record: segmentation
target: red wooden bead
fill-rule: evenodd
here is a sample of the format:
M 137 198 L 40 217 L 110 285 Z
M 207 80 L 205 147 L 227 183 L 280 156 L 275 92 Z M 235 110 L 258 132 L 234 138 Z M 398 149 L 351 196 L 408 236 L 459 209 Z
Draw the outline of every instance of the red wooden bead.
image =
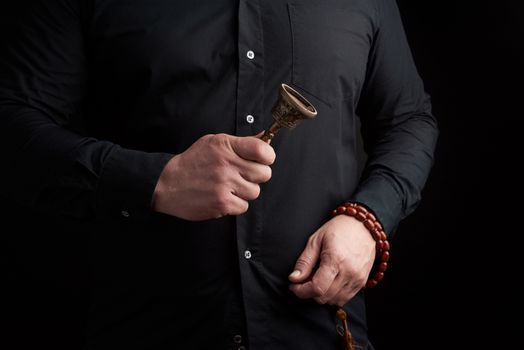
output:
M 388 266 L 387 262 L 382 262 L 379 264 L 378 271 L 381 272 L 385 272 L 387 270 Z
M 347 202 L 343 204 L 343 206 L 348 207 L 354 206 L 352 205 L 354 204 Z
M 338 207 L 336 211 L 337 211 L 337 214 L 341 214 L 345 213 L 346 209 L 347 208 L 343 206 L 339 206 L 341 207 Z
M 385 233 L 383 233 L 385 232 L 381 230 L 379 231 L 380 233 L 380 238 L 381 240 L 386 241 L 387 239 L 387 237 Z
M 383 250 L 385 251 L 389 251 L 390 249 L 390 245 L 388 241 L 386 240 L 384 241 L 383 242 Z
M 366 215 L 368 213 L 367 209 L 361 206 L 357 206 L 359 212 L 360 212 Z
M 351 207 L 347 207 L 346 212 L 347 214 L 351 216 L 355 216 L 357 214 L 357 210 L 355 208 Z
M 376 223 L 376 227 L 380 230 L 383 230 L 383 228 L 381 224 L 379 224 L 381 223 L 377 221 Z
M 370 231 L 373 231 L 375 224 L 374 226 L 374 222 L 368 219 L 363 222 L 363 223 L 366 228 Z
M 355 216 L 356 219 L 362 222 L 366 220 L 366 216 L 365 214 L 361 212 L 357 212 Z
M 390 257 L 390 253 L 387 251 L 386 251 L 382 254 L 381 259 L 381 261 L 384 262 L 388 262 Z
M 383 272 L 379 272 L 375 274 L 374 279 L 377 283 L 383 280 L 384 276 L 384 273 Z
M 367 219 L 371 220 L 372 221 L 377 221 L 376 217 L 371 213 L 369 211 L 367 214 Z
M 374 228 L 372 232 L 372 234 L 375 240 L 383 240 L 381 235 L 380 233 L 381 231 L 375 228 Z
M 379 283 L 373 279 L 369 279 L 366 284 L 367 289 L 368 288 L 372 288 L 374 287 Z
M 384 249 L 383 241 L 379 240 L 378 241 L 377 239 L 376 244 L 377 251 L 382 252 Z

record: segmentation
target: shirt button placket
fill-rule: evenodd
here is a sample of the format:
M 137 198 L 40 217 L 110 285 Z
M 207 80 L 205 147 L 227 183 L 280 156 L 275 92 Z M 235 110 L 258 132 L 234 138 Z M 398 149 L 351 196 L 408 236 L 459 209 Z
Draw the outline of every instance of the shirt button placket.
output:
M 240 0 L 238 14 L 239 18 L 238 37 L 238 65 L 236 130 L 237 136 L 252 136 L 259 128 L 266 118 L 264 104 L 264 59 L 263 30 L 260 11 L 259 0 Z M 257 333 L 265 333 L 265 330 L 260 331 L 254 316 L 259 314 L 257 299 L 263 295 L 257 285 L 254 275 L 258 267 L 256 263 L 260 249 L 259 213 L 262 203 L 257 201 L 250 206 L 250 210 L 243 215 L 236 217 L 237 240 L 240 276 L 242 292 L 242 301 L 244 309 L 246 333 L 252 331 L 256 339 Z M 241 335 L 240 330 L 231 334 L 229 343 L 231 349 L 240 350 L 246 350 L 248 347 L 246 335 L 239 337 L 233 335 Z

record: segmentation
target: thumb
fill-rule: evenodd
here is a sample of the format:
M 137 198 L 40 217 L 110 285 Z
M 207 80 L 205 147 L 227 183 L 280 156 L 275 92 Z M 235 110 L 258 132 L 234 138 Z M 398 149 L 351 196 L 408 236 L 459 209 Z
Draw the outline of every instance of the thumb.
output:
M 233 150 L 238 156 L 246 160 L 257 162 L 264 165 L 271 165 L 275 160 L 276 155 L 274 149 L 269 145 L 258 138 L 254 137 L 230 137 L 230 143 Z
M 295 265 L 294 270 L 289 276 L 289 280 L 293 283 L 298 283 L 302 282 L 307 279 L 310 275 L 319 258 L 320 252 L 320 245 L 316 239 L 310 239 L 307 244 L 304 250 L 299 257 Z

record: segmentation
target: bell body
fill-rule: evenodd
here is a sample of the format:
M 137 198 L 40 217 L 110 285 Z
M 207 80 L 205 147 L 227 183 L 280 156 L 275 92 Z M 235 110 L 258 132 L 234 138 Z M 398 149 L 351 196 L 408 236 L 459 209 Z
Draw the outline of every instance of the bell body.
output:
M 291 129 L 295 128 L 302 120 L 315 118 L 317 114 L 315 107 L 310 102 L 294 89 L 285 84 L 281 84 L 279 91 L 278 98 L 271 111 L 274 121 L 270 128 L 265 131 L 261 139 L 267 142 L 272 139 L 278 130 L 283 127 Z

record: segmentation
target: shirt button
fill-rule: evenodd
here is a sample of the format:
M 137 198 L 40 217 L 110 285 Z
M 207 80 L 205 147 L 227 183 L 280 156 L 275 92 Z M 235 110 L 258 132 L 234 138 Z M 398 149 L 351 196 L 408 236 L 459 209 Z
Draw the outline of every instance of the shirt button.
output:
M 242 341 L 242 336 L 240 335 L 235 335 L 233 338 L 233 342 L 237 344 L 240 344 Z
M 130 213 L 128 211 L 124 210 L 122 210 L 121 213 L 122 216 L 126 218 L 130 217 Z
M 252 50 L 248 50 L 250 51 L 247 51 L 246 56 L 247 54 L 247 58 L 251 60 L 254 59 L 255 55 L 255 54 Z
M 248 250 L 247 249 L 244 253 L 244 255 L 245 259 L 249 259 L 247 260 L 251 259 L 252 255 L 252 253 Z
M 254 116 L 252 115 L 247 115 L 246 118 L 247 123 L 252 124 L 255 120 Z

